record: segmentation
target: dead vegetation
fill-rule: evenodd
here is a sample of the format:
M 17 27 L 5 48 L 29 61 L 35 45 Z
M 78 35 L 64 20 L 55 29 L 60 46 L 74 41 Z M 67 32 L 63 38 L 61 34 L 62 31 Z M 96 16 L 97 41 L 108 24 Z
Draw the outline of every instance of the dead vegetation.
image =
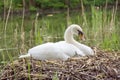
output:
M 62 61 L 38 61 L 31 59 L 23 59 L 17 60 L 7 65 L 4 68 L 1 73 L 0 79 L 3 80 L 119 80 L 120 78 L 120 53 L 114 52 L 110 52 L 100 51 L 98 50 L 96 55 L 94 56 L 75 58 L 70 59 L 64 62 Z

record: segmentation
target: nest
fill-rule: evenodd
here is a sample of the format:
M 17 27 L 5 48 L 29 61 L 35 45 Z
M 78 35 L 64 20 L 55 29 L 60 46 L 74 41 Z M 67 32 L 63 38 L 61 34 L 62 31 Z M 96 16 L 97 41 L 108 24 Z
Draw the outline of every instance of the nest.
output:
M 5 66 L 1 73 L 0 80 L 120 80 L 120 55 L 119 57 L 118 53 L 113 52 L 97 51 L 97 54 L 94 56 L 88 56 L 82 57 L 72 58 L 66 61 L 39 61 L 32 59 L 20 59 L 12 62 Z

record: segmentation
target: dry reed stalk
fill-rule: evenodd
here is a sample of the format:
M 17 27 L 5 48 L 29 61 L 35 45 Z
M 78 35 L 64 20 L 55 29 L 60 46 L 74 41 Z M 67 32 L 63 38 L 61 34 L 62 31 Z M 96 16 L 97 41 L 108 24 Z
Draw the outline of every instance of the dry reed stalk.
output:
M 83 21 L 84 21 L 82 25 L 83 27 L 86 26 L 87 27 L 88 26 L 86 17 L 84 9 L 83 0 L 81 0 L 81 5 L 82 13 Z
M 67 8 L 67 17 L 66 15 L 67 22 L 67 26 L 71 25 L 70 24 L 70 14 L 69 16 L 70 12 L 69 6 L 70 8 L 69 4 L 70 4 L 69 0 L 67 0 L 67 5 L 68 3 Z
M 36 36 L 38 31 L 36 30 L 38 30 L 37 26 L 39 13 L 37 13 L 36 16 L 34 25 L 35 27 L 35 34 Z
M 25 10 L 25 1 L 23 0 L 23 14 L 22 19 L 21 32 L 21 39 L 22 43 L 21 44 L 21 48 L 20 53 L 25 53 L 26 52 L 25 45 L 25 35 L 24 26 L 24 22 Z
M 33 43 L 33 35 L 34 37 L 33 32 L 31 29 L 29 33 L 30 34 L 29 45 L 31 47 Z
M 107 21 L 107 17 L 106 13 L 108 5 L 107 2 L 108 4 L 107 0 L 106 1 L 104 11 L 102 17 L 102 22 L 103 20 L 102 25 L 102 35 L 101 33 L 102 37 L 102 43 L 105 37 L 105 36 L 104 33 L 105 35 L 104 27 L 108 25 L 106 25 Z
M 16 24 L 16 28 L 14 30 L 14 41 L 15 45 L 13 46 L 18 47 L 18 37 L 17 39 L 18 35 L 18 31 L 17 33 L 18 28 L 17 30 L 18 24 Z
M 30 31 L 29 32 L 29 47 L 32 47 L 33 43 L 34 45 L 35 35 L 35 21 L 32 21 L 32 27 Z
M 109 29 L 110 33 L 112 33 L 115 29 L 115 18 L 117 10 L 118 2 L 118 0 L 116 0 L 116 3 L 115 8 L 113 7 L 111 18 Z M 110 34 L 110 36 L 111 36 L 111 35 Z
M 7 15 L 4 27 L 4 39 L 5 43 L 4 41 L 5 48 L 7 48 L 6 37 L 6 33 L 8 21 L 10 15 L 12 4 L 12 0 L 10 2 L 10 4 L 9 9 Z M 7 53 L 9 52 L 7 51 L 6 51 Z M 4 2 L 5 2 L 5 1 L 4 0 Z M 5 17 L 5 16 L 4 15 L 4 17 Z
M 39 13 L 37 11 L 34 23 L 33 31 L 34 33 L 33 32 L 35 39 L 35 43 L 36 45 L 39 41 L 38 32 L 39 31 L 38 28 L 37 24 L 38 26 L 38 21 Z M 39 32 L 39 34 L 40 34 L 40 33 Z

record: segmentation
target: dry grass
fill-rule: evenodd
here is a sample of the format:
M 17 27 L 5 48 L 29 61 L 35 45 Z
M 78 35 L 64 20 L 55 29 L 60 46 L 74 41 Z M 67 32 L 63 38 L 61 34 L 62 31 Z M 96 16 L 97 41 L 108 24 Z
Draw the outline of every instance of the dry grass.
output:
M 2 71 L 0 79 L 3 80 L 13 80 L 17 79 L 18 80 L 27 80 L 31 79 L 32 80 L 53 80 L 54 77 L 54 80 L 118 80 L 120 79 L 120 57 L 119 52 L 107 52 L 99 50 L 98 49 L 95 56 L 84 57 L 78 58 L 73 58 L 66 61 L 65 62 L 61 61 L 39 61 L 31 59 L 23 59 L 17 60 L 7 65 Z M 56 76 L 56 79 L 55 78 Z

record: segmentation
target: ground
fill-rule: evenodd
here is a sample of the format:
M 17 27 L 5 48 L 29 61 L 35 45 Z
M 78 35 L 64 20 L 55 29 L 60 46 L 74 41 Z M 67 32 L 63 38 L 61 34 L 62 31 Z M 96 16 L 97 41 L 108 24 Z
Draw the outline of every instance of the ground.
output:
M 82 57 L 72 58 L 66 61 L 39 61 L 31 59 L 20 59 L 12 62 L 7 65 L 4 68 L 1 73 L 0 79 L 3 80 L 120 80 L 120 53 L 118 52 L 110 52 L 101 50 L 97 50 L 96 55 L 94 56 L 90 56 Z

